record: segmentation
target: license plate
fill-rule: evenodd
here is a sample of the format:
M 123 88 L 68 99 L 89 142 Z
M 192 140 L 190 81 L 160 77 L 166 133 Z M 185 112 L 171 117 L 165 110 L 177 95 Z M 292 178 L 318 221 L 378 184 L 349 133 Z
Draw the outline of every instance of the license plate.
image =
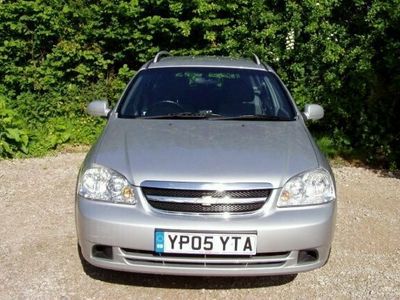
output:
M 252 255 L 256 254 L 257 235 L 254 233 L 208 233 L 186 232 L 179 232 L 160 230 L 155 230 L 155 243 L 154 248 L 156 253 L 177 253 L 198 254 L 241 255 Z

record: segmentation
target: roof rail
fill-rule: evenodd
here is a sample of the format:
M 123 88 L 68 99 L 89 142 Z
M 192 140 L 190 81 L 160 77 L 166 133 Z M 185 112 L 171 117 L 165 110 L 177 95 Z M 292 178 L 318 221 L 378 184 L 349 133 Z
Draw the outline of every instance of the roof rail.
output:
M 170 54 L 169 52 L 165 51 L 161 51 L 157 53 L 153 60 L 153 63 L 157 63 L 161 58 L 163 56 L 169 56 Z
M 254 53 L 252 53 L 253 57 L 253 61 L 258 65 L 261 65 L 261 62 L 258 56 Z

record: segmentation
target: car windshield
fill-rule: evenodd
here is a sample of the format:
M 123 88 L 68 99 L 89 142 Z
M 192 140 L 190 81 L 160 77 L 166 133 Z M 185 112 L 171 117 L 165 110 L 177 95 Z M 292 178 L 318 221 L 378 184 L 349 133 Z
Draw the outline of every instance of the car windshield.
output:
M 293 106 L 286 92 L 274 73 L 248 69 L 196 67 L 171 67 L 169 68 L 158 68 L 143 70 L 133 80 L 125 93 L 117 111 L 120 118 L 175 118 L 214 119 L 219 120 L 228 119 L 285 121 L 294 119 L 295 113 Z

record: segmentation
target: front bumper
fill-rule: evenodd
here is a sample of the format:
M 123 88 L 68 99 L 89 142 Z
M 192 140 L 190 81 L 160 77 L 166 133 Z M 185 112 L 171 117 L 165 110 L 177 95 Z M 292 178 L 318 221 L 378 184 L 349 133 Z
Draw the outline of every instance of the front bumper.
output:
M 254 213 L 241 215 L 197 215 L 164 213 L 150 208 L 143 200 L 134 206 L 105 203 L 83 199 L 78 196 L 76 203 L 76 223 L 79 242 L 83 257 L 91 264 L 98 267 L 109 269 L 142 273 L 181 275 L 222 276 L 241 276 L 272 275 L 298 273 L 315 269 L 323 266 L 328 260 L 334 230 L 336 210 L 336 201 L 326 204 L 307 207 L 278 209 L 274 205 L 274 201 L 270 201 L 260 210 Z M 250 257 L 238 257 L 230 256 L 222 257 L 202 256 L 198 257 L 181 255 L 163 256 L 153 253 L 154 245 L 154 232 L 156 228 L 175 230 L 210 232 L 257 232 L 257 255 Z M 92 254 L 94 245 L 112 246 L 112 258 L 101 258 Z M 314 250 L 318 254 L 315 260 L 305 262 L 298 259 L 300 250 L 310 250 Z

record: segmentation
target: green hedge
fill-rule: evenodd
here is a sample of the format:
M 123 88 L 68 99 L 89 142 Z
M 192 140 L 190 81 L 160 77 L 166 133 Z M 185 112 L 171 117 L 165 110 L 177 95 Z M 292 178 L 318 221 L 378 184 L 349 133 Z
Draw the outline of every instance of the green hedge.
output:
M 400 162 L 399 108 L 400 72 L 400 26 L 400 4 L 399 0 L 383 1 L 340 1 L 336 0 L 280 1 L 249 0 L 239 1 L 174 0 L 114 1 L 110 0 L 94 1 L 73 0 L 12 1 L 2 0 L 0 4 L 0 104 L 2 111 L 0 115 L 0 156 L 41 155 L 63 143 L 92 143 L 104 123 L 86 116 L 83 111 L 88 102 L 96 98 L 107 98 L 115 103 L 127 81 L 138 67 L 161 50 L 172 50 L 173 54 L 250 56 L 252 52 L 273 66 L 286 83 L 300 106 L 306 103 L 320 103 L 326 108 L 326 118 L 321 122 L 312 125 L 312 129 L 320 138 L 320 144 L 330 155 L 356 153 L 370 162 L 396 168 Z

